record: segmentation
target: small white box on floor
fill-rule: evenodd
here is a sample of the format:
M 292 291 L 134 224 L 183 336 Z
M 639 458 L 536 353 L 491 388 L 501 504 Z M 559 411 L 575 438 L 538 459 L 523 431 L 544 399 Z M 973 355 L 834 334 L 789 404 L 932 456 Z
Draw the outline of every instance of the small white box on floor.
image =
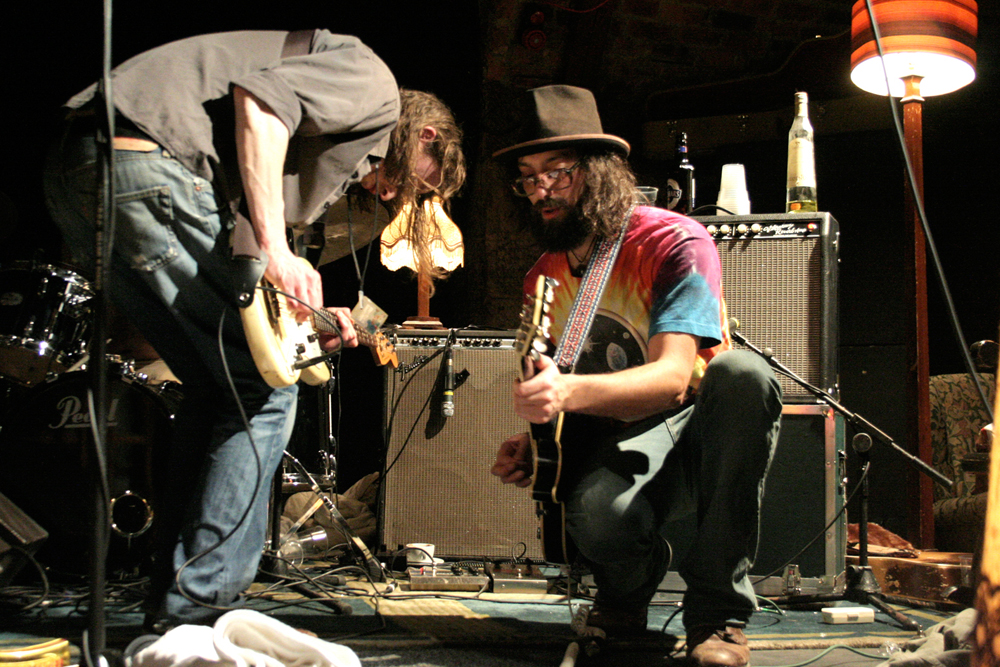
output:
M 870 623 L 874 622 L 874 610 L 867 607 L 829 607 L 821 609 L 823 623 L 836 624 L 861 623 Z

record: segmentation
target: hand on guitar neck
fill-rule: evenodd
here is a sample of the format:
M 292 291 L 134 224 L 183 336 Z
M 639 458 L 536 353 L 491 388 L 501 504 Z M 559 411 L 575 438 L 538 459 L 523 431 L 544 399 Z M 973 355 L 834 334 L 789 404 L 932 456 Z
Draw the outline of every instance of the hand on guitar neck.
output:
M 537 359 L 524 358 L 525 369 L 521 379 L 514 388 L 514 410 L 517 415 L 533 424 L 549 424 L 563 412 L 567 395 L 566 376 L 561 373 L 553 360 L 548 355 L 538 355 Z
M 335 350 L 339 347 L 357 347 L 361 341 L 361 332 L 355 329 L 354 322 L 350 314 L 350 309 L 343 307 L 336 307 L 332 308 L 324 308 L 309 318 L 319 336 L 320 347 L 325 351 Z
M 560 442 L 566 386 L 555 362 L 547 355 L 550 320 L 548 314 L 556 281 L 539 275 L 534 294 L 527 299 L 522 314 L 522 322 L 516 337 L 515 350 L 521 361 L 519 380 L 513 389 L 515 412 L 530 422 L 530 431 L 512 436 L 502 443 L 491 470 L 503 483 L 532 488 L 546 560 L 571 564 L 575 558 L 575 548 L 565 529 L 566 515 L 559 486 L 562 475 L 562 451 Z

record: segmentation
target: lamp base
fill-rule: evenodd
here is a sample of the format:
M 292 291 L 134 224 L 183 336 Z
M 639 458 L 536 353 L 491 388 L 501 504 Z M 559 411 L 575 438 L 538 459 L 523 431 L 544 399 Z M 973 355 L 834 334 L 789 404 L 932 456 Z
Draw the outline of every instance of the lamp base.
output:
M 428 316 L 410 316 L 401 326 L 408 329 L 434 329 L 441 330 L 446 328 L 441 323 L 439 318 Z

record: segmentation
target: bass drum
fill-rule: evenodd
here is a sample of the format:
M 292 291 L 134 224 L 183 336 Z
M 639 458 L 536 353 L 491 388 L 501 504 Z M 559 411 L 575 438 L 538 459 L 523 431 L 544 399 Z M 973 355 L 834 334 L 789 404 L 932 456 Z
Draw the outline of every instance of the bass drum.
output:
M 89 372 L 71 372 L 40 385 L 10 403 L 3 416 L 0 437 L 0 491 L 49 533 L 49 537 L 35 557 L 54 574 L 83 575 L 89 572 L 92 534 L 93 495 L 89 473 L 94 459 L 88 406 Z M 133 370 L 131 363 L 113 359 L 109 364 L 109 400 L 106 458 L 112 526 L 107 563 L 108 575 L 127 576 L 139 573 L 148 562 L 157 525 L 156 515 L 163 479 L 174 411 L 180 400 L 179 386 L 169 382 L 155 387 L 146 383 L 144 377 Z

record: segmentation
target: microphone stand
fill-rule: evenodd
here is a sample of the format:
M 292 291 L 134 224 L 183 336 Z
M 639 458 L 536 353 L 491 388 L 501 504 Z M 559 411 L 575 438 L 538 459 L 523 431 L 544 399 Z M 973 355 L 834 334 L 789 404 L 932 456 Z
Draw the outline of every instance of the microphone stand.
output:
M 87 628 L 84 632 L 81 661 L 89 667 L 107 667 L 105 601 L 111 521 L 107 471 L 108 400 L 109 396 L 106 351 L 109 298 L 107 291 L 115 229 L 115 158 L 112 143 L 115 132 L 115 122 L 111 76 L 111 26 L 112 0 L 103 0 L 101 77 L 98 82 L 96 101 L 98 122 L 95 134 L 99 155 L 97 209 L 95 216 L 94 327 L 88 380 L 93 403 L 89 406 L 91 418 L 91 433 L 94 447 L 88 458 L 92 516 L 91 549 L 89 564 L 89 600 Z
M 882 596 L 881 588 L 868 562 L 868 523 L 869 471 L 871 464 L 869 453 L 873 438 L 895 449 L 913 466 L 947 488 L 952 488 L 953 482 L 925 462 L 903 449 L 886 434 L 863 417 L 847 409 L 827 392 L 811 385 L 778 361 L 770 349 L 761 350 L 748 341 L 738 330 L 738 322 L 730 320 L 730 335 L 732 339 L 763 358 L 778 372 L 794 381 L 841 415 L 856 429 L 857 433 L 852 439 L 852 446 L 859 456 L 862 466 L 859 529 L 859 560 L 857 566 L 848 566 L 846 587 L 843 596 L 810 598 L 819 601 L 844 599 L 870 605 L 887 614 L 906 629 L 922 633 L 920 625 L 889 606 Z

